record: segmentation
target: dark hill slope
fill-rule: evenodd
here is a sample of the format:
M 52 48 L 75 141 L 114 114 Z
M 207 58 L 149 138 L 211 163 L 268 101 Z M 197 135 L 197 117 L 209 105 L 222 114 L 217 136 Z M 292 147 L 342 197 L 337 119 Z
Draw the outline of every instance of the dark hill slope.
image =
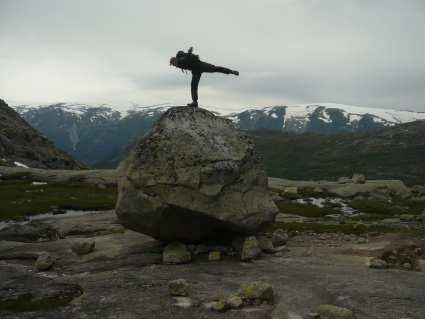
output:
M 81 169 L 87 166 L 73 159 L 65 153 L 55 148 L 52 143 L 34 129 L 24 120 L 20 117 L 18 113 L 8 106 L 4 101 L 0 99 L 0 165 L 9 165 L 14 166 L 23 164 L 30 167 L 37 168 L 74 169 Z
M 356 172 L 366 174 L 367 178 L 378 179 L 400 179 L 409 184 L 425 184 L 425 121 L 417 121 L 362 134 L 357 133 L 336 135 L 298 134 L 267 131 L 255 131 L 249 133 L 253 136 L 259 150 L 263 155 L 269 176 L 293 179 L 315 180 L 324 179 L 336 179 L 342 176 L 349 176 Z

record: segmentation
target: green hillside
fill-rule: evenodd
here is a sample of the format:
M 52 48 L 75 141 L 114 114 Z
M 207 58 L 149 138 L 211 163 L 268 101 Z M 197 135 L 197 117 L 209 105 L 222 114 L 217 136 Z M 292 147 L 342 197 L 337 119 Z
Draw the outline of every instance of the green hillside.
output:
M 254 139 L 259 151 L 263 155 L 267 171 L 269 176 L 303 180 L 318 180 L 322 179 L 333 180 L 343 176 L 350 176 L 354 173 L 362 173 L 371 179 L 400 179 L 409 184 L 425 184 L 425 121 L 417 121 L 366 133 L 355 133 L 332 135 L 282 133 L 275 131 L 260 131 L 248 132 Z

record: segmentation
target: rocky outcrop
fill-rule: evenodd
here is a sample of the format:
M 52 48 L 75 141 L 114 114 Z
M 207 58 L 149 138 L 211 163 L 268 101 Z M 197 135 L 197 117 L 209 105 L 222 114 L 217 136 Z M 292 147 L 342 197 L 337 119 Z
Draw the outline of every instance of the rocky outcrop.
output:
M 60 235 L 57 229 L 49 225 L 40 222 L 36 220 L 27 223 L 6 225 L 6 226 L 0 229 L 0 240 L 7 240 L 21 242 L 48 241 L 59 239 Z
M 297 187 L 300 192 L 307 190 L 319 190 L 323 192 L 346 198 L 364 194 L 368 194 L 372 196 L 375 194 L 380 194 L 386 196 L 397 196 L 405 198 L 412 195 L 412 190 L 399 180 L 366 180 L 365 183 L 354 183 L 348 178 L 345 183 L 341 183 L 341 180 L 337 182 L 327 181 L 303 181 L 274 178 L 269 178 L 269 184 L 270 188 L 278 192 L 286 192 L 287 189 Z
M 150 132 L 140 141 L 126 161 L 120 166 L 119 193 L 116 212 L 122 224 L 133 230 L 144 233 L 161 240 L 197 241 L 208 238 L 221 237 L 235 233 L 248 234 L 254 233 L 264 224 L 272 221 L 277 209 L 267 189 L 267 180 L 262 163 L 250 139 L 236 129 L 230 120 L 216 116 L 207 110 L 184 107 L 178 107 L 167 110 Z
M 73 159 L 68 155 L 62 151 L 56 149 L 54 145 L 38 132 L 29 125 L 25 120 L 20 117 L 18 113 L 8 106 L 4 101 L 0 99 L 0 166 L 16 166 L 40 168 L 75 169 L 80 169 L 87 168 L 84 164 Z

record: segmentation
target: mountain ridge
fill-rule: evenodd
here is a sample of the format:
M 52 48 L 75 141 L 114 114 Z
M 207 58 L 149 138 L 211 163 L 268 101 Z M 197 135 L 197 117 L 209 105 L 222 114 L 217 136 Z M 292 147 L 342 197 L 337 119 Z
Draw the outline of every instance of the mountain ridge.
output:
M 127 145 L 147 132 L 160 115 L 172 106 L 168 103 L 149 106 L 139 106 L 134 104 L 125 110 L 119 110 L 114 106 L 102 104 L 92 106 L 79 103 L 57 103 L 46 105 L 35 106 L 23 105 L 15 105 L 15 109 L 24 119 L 54 142 L 56 146 L 78 159 L 93 165 L 107 161 L 111 154 L 124 150 Z M 261 108 L 245 108 L 238 112 L 232 112 L 221 115 L 231 119 L 241 130 L 257 130 L 261 129 L 300 133 L 309 132 L 324 134 L 332 134 L 350 132 L 365 132 L 403 123 L 418 119 L 425 119 L 425 113 L 420 112 L 383 109 L 377 109 L 326 103 L 322 105 L 315 105 L 309 104 L 297 106 L 273 106 Z
M 88 167 L 86 165 L 73 159 L 63 151 L 56 148 L 50 141 L 31 126 L 13 109 L 7 105 L 4 101 L 0 99 L 0 165 L 5 166 L 11 166 L 41 168 L 68 169 L 83 169 Z

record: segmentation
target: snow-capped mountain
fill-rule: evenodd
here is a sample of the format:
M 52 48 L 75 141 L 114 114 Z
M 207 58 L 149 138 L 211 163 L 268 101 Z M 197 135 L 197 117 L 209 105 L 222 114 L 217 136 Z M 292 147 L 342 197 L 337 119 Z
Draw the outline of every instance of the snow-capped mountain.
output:
M 93 165 L 101 163 L 123 149 L 132 141 L 146 132 L 165 110 L 173 105 L 165 104 L 144 107 L 136 105 L 124 107 L 117 107 L 105 104 L 97 105 L 92 105 L 73 103 L 59 103 L 47 105 L 32 106 L 26 105 L 14 105 L 15 110 L 35 128 L 41 132 L 51 140 L 60 148 L 77 158 Z M 425 113 L 353 106 L 321 103 L 316 104 L 293 106 L 276 106 L 260 108 L 246 108 L 240 111 L 221 115 L 229 118 L 240 128 L 246 130 L 254 130 L 261 129 L 297 132 L 313 132 L 327 134 L 342 132 L 361 132 L 418 120 L 425 120 Z
M 249 130 L 256 129 L 267 129 L 297 132 L 313 132 L 325 134 L 329 134 L 343 132 L 360 132 L 393 125 L 410 122 L 417 120 L 425 120 L 425 113 L 409 111 L 405 111 L 374 108 L 369 108 L 337 104 L 325 103 L 320 104 L 315 104 L 295 106 L 276 106 L 259 109 L 249 109 L 228 115 L 240 128 Z
M 29 123 L 48 138 L 54 142 L 56 146 L 70 154 L 76 158 L 92 165 L 103 160 L 113 153 L 125 146 L 133 139 L 143 134 L 150 128 L 152 124 L 168 107 L 162 105 L 144 108 L 135 106 L 125 111 L 119 111 L 108 105 L 95 105 L 58 103 L 58 104 L 34 106 L 20 105 L 14 107 L 17 112 Z

